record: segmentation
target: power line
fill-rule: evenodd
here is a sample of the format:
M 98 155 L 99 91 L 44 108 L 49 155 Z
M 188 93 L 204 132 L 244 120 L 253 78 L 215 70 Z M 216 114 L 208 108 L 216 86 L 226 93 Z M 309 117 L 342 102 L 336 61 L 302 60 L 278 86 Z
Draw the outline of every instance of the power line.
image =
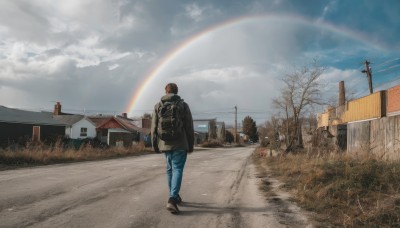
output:
M 400 83 L 400 78 L 396 78 L 392 80 L 391 80 L 387 82 L 386 82 L 376 85 L 376 87 L 379 87 L 390 84 L 394 82 L 399 81 Z
M 400 64 L 398 64 L 391 66 L 380 70 L 378 71 L 377 72 L 377 73 L 382 72 L 389 70 L 390 70 L 400 67 Z
M 375 67 L 379 67 L 388 63 L 393 62 L 399 60 L 400 60 L 400 58 L 394 58 L 396 59 L 388 60 L 386 61 L 377 65 L 375 65 Z

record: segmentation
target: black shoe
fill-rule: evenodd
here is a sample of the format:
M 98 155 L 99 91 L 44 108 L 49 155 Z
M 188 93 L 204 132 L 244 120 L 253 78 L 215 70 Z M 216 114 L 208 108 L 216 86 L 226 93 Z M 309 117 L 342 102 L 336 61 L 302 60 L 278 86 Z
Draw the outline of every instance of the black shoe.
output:
M 174 214 L 179 213 L 179 209 L 177 205 L 177 201 L 175 199 L 171 198 L 169 198 L 166 208 L 167 208 L 167 210 Z
M 182 199 L 178 193 L 178 196 L 176 198 L 176 202 L 179 206 L 182 202 Z

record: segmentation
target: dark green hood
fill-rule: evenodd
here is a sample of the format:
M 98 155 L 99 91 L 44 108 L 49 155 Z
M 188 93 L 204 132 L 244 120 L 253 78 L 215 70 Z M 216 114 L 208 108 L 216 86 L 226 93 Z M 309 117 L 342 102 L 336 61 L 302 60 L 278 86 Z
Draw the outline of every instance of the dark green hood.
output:
M 172 102 L 174 101 L 178 101 L 182 100 L 180 96 L 172 93 L 171 93 L 164 95 L 161 99 L 162 102 L 166 102 L 168 101 Z

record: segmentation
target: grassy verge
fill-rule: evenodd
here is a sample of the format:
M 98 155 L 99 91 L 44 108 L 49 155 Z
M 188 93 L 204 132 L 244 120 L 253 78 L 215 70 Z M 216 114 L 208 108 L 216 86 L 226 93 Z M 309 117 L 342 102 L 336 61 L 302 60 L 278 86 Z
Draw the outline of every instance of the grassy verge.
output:
M 233 147 L 243 147 L 247 146 L 245 144 L 237 143 L 228 144 L 224 144 L 217 140 L 208 140 L 199 145 L 200 147 L 207 148 L 216 148 Z
M 303 154 L 269 157 L 270 156 L 260 156 L 255 152 L 256 164 L 268 166 L 268 174 L 285 183 L 283 187 L 285 190 L 291 192 L 298 205 L 316 215 L 315 219 L 323 227 L 329 226 L 348 227 L 400 227 L 400 162 L 386 162 L 373 159 L 363 159 L 361 160 L 339 155 L 314 156 L 310 156 Z M 266 186 L 260 188 L 268 191 L 270 188 Z
M 206 148 L 221 148 L 225 146 L 219 141 L 215 140 L 214 140 L 209 140 L 204 142 L 199 146 Z
M 22 167 L 63 163 L 85 161 L 100 160 L 119 157 L 137 155 L 151 153 L 151 150 L 142 144 L 138 144 L 129 148 L 111 148 L 107 149 L 93 148 L 89 146 L 80 148 L 79 150 L 62 148 L 61 146 L 50 147 L 42 146 L 32 146 L 15 151 L 13 150 L 0 150 L 0 170 L 10 169 Z

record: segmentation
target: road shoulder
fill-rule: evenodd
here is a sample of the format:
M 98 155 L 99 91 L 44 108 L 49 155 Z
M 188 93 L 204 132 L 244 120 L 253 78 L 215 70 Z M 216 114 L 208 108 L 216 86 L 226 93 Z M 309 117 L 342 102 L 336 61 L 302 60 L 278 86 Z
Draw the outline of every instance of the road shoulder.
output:
M 264 198 L 273 210 L 272 210 L 274 215 L 281 225 L 283 224 L 289 227 L 316 227 L 315 222 L 311 218 L 312 214 L 306 211 L 299 207 L 296 203 L 292 201 L 292 195 L 280 188 L 285 184 L 274 178 L 266 165 L 256 158 L 253 157 L 252 162 L 254 166 L 255 171 L 254 172 L 259 190 L 263 194 Z

